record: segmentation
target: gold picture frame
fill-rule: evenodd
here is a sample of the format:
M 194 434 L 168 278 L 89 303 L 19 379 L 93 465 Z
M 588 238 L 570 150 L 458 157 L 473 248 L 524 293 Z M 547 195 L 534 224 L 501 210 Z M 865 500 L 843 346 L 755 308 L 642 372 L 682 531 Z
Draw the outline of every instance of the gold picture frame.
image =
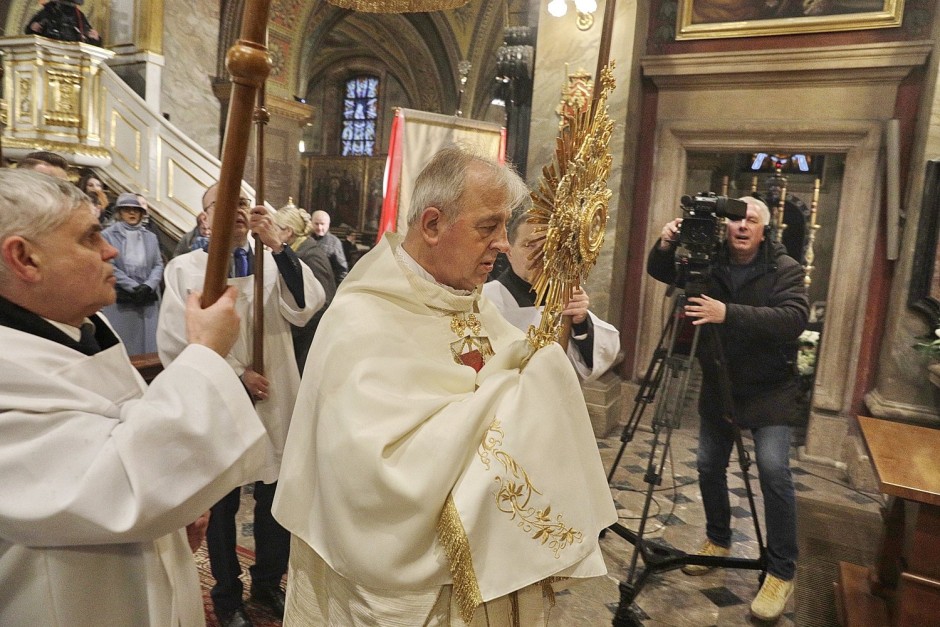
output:
M 678 0 L 676 40 L 708 39 L 795 34 L 900 27 L 902 22 L 904 0 L 818 0 L 815 7 L 819 14 L 806 15 L 807 3 L 802 0 L 778 0 L 774 2 L 764 2 L 756 0 Z

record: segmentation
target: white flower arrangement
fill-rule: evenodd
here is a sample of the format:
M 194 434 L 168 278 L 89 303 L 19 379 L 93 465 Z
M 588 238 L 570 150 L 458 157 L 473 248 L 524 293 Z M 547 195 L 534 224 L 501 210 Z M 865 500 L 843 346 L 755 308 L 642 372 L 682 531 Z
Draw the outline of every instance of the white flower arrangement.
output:
M 927 354 L 932 360 L 940 361 L 940 327 L 939 327 L 934 330 L 934 340 L 925 342 L 920 342 L 914 345 L 913 348 L 918 351 Z M 928 335 L 925 339 L 929 339 Z
M 814 374 L 816 361 L 818 344 L 820 336 L 818 331 L 805 330 L 799 337 L 799 350 L 797 356 L 797 367 L 798 373 L 802 376 L 808 376 Z

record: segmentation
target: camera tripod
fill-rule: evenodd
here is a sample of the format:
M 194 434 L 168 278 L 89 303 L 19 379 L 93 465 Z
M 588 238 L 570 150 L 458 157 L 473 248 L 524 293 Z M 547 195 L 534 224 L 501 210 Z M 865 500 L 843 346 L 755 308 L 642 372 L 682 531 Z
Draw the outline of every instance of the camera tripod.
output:
M 627 445 L 631 441 L 647 407 L 655 402 L 658 392 L 661 396 L 652 419 L 653 437 L 644 480 L 648 484 L 638 530 L 634 532 L 617 522 L 607 528 L 634 545 L 626 578 L 619 583 L 620 601 L 612 623 L 616 627 L 638 626 L 642 624 L 631 606 L 651 575 L 689 565 L 757 570 L 764 571 L 766 567 L 766 549 L 762 536 L 749 475 L 750 457 L 743 445 L 740 428 L 733 422 L 733 405 L 727 367 L 715 325 L 709 324 L 691 326 L 682 311 L 687 298 L 701 293 L 687 287 L 687 293 L 674 296 L 670 314 L 636 396 L 633 410 L 621 436 L 622 443 L 608 476 L 608 484 L 612 481 Z M 661 484 L 663 470 L 669 451 L 673 430 L 680 424 L 693 363 L 702 333 L 707 334 L 719 375 L 719 388 L 722 414 L 733 426 L 734 439 L 759 549 L 757 559 L 694 555 L 650 541 L 645 536 L 650 507 L 656 487 Z M 638 560 L 642 556 L 643 567 L 638 569 Z

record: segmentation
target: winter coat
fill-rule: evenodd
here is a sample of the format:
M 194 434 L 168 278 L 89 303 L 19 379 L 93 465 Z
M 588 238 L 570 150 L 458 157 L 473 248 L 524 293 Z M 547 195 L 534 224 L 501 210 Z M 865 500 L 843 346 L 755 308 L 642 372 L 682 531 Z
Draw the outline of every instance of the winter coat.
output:
M 799 390 L 795 367 L 799 336 L 807 325 L 808 307 L 802 266 L 788 255 L 780 243 L 764 240 L 754 261 L 747 266 L 737 288 L 733 286 L 727 247 L 722 246 L 713 263 L 706 295 L 726 303 L 725 322 L 711 326 L 716 333 L 702 333 L 697 356 L 702 367 L 703 380 L 698 409 L 703 419 L 721 419 L 720 382 L 714 339 L 720 340 L 727 365 L 735 424 L 745 428 L 798 423 L 802 420 L 798 404 Z M 657 242 L 648 258 L 647 271 L 656 279 L 671 285 L 677 280 L 673 251 L 661 251 Z
M 93 29 L 87 18 L 74 3 L 52 0 L 31 18 L 25 29 L 25 33 L 29 35 L 40 35 L 52 39 L 71 42 L 82 42 L 98 46 L 102 45 L 100 36 L 92 37 L 90 33 Z M 33 24 L 38 24 L 38 30 L 33 30 Z

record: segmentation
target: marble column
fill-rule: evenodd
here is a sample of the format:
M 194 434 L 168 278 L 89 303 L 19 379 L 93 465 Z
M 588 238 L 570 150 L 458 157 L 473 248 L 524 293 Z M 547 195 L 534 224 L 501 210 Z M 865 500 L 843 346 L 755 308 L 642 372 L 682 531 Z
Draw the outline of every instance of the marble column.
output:
M 165 0 L 164 23 L 164 50 L 171 50 L 172 54 L 166 56 L 166 63 L 163 69 L 161 110 L 172 123 L 211 154 L 218 155 L 221 147 L 220 126 L 220 102 L 212 91 L 211 78 L 217 71 L 217 51 L 219 32 L 219 1 L 193 3 L 189 0 Z

